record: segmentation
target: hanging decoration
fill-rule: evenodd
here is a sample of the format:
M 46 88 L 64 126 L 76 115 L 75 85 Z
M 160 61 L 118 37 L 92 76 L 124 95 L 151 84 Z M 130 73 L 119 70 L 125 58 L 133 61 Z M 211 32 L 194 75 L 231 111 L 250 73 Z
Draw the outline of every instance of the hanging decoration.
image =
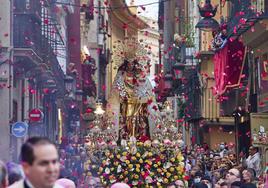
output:
M 202 6 L 198 5 L 200 16 L 203 17 L 196 25 L 195 27 L 200 29 L 201 30 L 206 32 L 209 31 L 214 31 L 218 29 L 219 28 L 219 24 L 218 23 L 213 17 L 216 15 L 217 9 L 218 6 L 212 6 L 211 2 L 210 0 L 206 0 L 204 6 L 200 7 Z
M 221 95 L 229 88 L 239 87 L 241 79 L 245 61 L 246 49 L 242 42 L 241 43 L 238 39 L 233 41 L 228 41 L 224 48 L 218 51 L 214 56 L 214 68 L 215 82 L 215 86 L 214 91 L 216 95 Z
M 223 23 L 220 27 L 219 30 L 215 31 L 212 33 L 213 37 L 212 41 L 211 42 L 211 46 L 213 51 L 215 51 L 219 50 L 223 48 L 227 41 L 227 24 Z

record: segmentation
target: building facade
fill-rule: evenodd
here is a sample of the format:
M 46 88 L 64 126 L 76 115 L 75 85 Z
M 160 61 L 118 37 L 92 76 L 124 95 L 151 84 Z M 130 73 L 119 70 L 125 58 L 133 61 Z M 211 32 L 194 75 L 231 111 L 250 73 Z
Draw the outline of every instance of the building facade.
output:
M 11 72 L 13 71 L 12 67 L 10 63 L 11 63 L 13 59 L 12 54 L 12 34 L 11 36 L 12 14 L 11 9 L 12 5 L 9 1 L 5 1 L 0 8 L 1 21 L 0 23 L 1 29 L 0 33 L 1 33 L 0 37 L 1 43 L 0 42 L 1 48 L 1 52 L 0 69 L 3 74 L 1 76 L 1 83 L 0 96 L 1 100 L 0 121 L 1 136 L 0 145 L 1 153 L 3 154 L 2 158 L 6 161 L 10 159 L 10 152 L 7 152 L 11 146 L 10 137 L 10 121 L 12 118 L 12 93 L 11 89 L 8 89 L 8 85 L 12 85 L 12 77 Z
M 162 44 L 161 62 L 164 68 L 162 78 L 162 84 L 160 81 L 160 95 L 164 98 L 171 94 L 178 100 L 178 118 L 183 125 L 182 127 L 187 145 L 208 143 L 211 148 L 217 149 L 221 141 L 217 139 L 219 133 L 224 134 L 226 139 L 226 143 L 235 143 L 235 119 L 231 113 L 223 113 L 223 107 L 228 105 L 222 103 L 222 98 L 215 94 L 213 90 L 216 83 L 214 73 L 214 53 L 211 42 L 213 38 L 212 32 L 205 32 L 195 28 L 200 18 L 198 4 L 202 7 L 207 1 L 185 1 L 181 0 L 173 4 L 169 2 L 160 3 L 159 12 L 159 24 L 163 45 Z M 223 18 L 230 19 L 231 7 L 230 2 L 224 4 L 220 1 L 211 1 L 212 5 L 219 5 L 215 18 L 219 23 Z M 177 34 L 177 39 L 184 40 L 184 46 L 176 45 L 176 41 L 175 34 Z M 181 52 L 176 52 L 179 46 Z M 177 23 L 172 25 L 168 22 Z M 232 102 L 232 98 L 227 102 Z
M 142 20 L 147 23 L 149 27 L 138 32 L 138 39 L 142 41 L 147 45 L 149 46 L 151 52 L 150 53 L 150 64 L 148 68 L 149 68 L 148 76 L 151 81 L 153 85 L 154 88 L 155 86 L 155 80 L 154 80 L 160 67 L 159 64 L 159 41 L 160 37 L 159 33 L 157 20 L 145 17 L 141 17 Z
M 198 126 L 194 128 L 198 130 L 200 137 L 198 143 L 207 143 L 213 148 L 217 148 L 220 141 L 217 135 L 220 134 L 224 136 L 226 144 L 234 146 L 237 154 L 241 151 L 246 152 L 251 144 L 256 144 L 265 156 L 265 151 L 266 145 L 259 142 L 264 139 L 262 132 L 266 132 L 266 128 L 256 122 L 256 118 L 261 118 L 265 121 L 266 108 L 265 91 L 266 70 L 265 66 L 266 58 L 266 39 L 264 36 L 266 32 L 266 19 L 267 15 L 266 11 L 268 3 L 267 1 L 242 1 L 244 2 L 232 1 L 224 2 L 223 1 L 211 1 L 212 5 L 220 4 L 215 18 L 219 24 L 219 28 L 213 32 L 206 32 L 200 31 L 200 52 L 197 54 L 200 62 L 200 81 L 202 90 L 201 101 L 201 109 L 202 115 Z M 261 138 L 256 136 L 258 131 Z
M 3 160 L 9 160 L 18 161 L 20 147 L 24 140 L 29 136 L 47 136 L 54 141 L 58 141 L 59 131 L 59 122 L 58 120 L 61 115 L 58 111 L 63 108 L 61 99 L 65 92 L 64 83 L 64 72 L 62 68 L 67 63 L 67 58 L 65 54 L 60 55 L 60 50 L 66 49 L 64 41 L 66 42 L 65 15 L 69 14 L 70 10 L 49 1 L 19 1 L 15 0 L 13 1 L 5 2 L 1 9 L 1 23 L 1 28 L 5 28 L 4 33 L 1 37 L 1 68 L 4 74 L 1 77 L 1 109 L 5 109 L 1 114 L 1 144 L 0 148 L 3 155 Z M 21 136 L 14 134 L 13 124 L 23 122 L 27 124 L 27 128 L 19 127 L 18 131 L 27 133 Z M 63 15 L 57 17 L 54 10 L 60 11 Z M 35 119 L 36 115 L 36 111 L 38 111 L 38 119 Z

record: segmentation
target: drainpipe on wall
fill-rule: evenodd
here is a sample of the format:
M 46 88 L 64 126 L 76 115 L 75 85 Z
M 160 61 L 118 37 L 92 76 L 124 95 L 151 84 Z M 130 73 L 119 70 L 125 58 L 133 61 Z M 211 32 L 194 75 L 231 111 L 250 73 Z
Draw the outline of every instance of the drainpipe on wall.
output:
M 100 78 L 100 55 L 101 54 L 97 53 L 98 56 L 96 57 L 98 58 L 97 65 L 97 84 L 96 82 L 97 86 L 97 100 L 101 99 L 100 98 L 100 92 L 101 88 L 100 83 L 101 79 Z M 99 47 L 99 41 L 100 43 L 99 38 L 100 33 L 99 29 L 100 21 L 100 17 L 101 11 L 99 6 L 99 10 L 98 10 L 99 12 L 97 20 L 97 43 L 98 47 L 97 52 L 100 52 Z M 102 4 L 100 3 L 99 2 L 102 2 L 99 0 L 99 1 L 98 0 L 98 4 Z

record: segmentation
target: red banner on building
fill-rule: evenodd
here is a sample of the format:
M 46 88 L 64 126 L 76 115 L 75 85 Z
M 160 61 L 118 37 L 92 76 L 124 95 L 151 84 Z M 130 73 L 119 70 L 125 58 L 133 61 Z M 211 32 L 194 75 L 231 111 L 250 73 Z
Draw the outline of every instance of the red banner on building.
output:
M 245 61 L 246 49 L 242 42 L 241 43 L 238 39 L 233 41 L 228 41 L 224 48 L 215 53 L 214 58 L 214 64 L 215 86 L 215 94 L 217 95 L 221 95 L 229 88 L 237 87 L 240 83 Z

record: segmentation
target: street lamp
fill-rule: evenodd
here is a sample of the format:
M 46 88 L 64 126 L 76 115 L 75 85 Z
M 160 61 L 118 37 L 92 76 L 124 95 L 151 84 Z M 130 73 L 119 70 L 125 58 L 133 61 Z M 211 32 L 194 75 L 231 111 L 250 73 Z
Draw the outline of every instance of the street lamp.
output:
M 72 91 L 74 80 L 74 78 L 70 76 L 66 75 L 64 79 L 65 87 L 68 92 Z
M 235 130 L 235 137 L 236 153 L 237 157 L 239 154 L 240 143 L 239 138 L 239 127 L 240 123 L 243 123 L 242 120 L 244 121 L 244 114 L 245 114 L 244 110 L 240 107 L 239 107 L 232 113 L 234 114 L 232 114 L 234 118 Z
M 55 80 L 51 79 L 49 79 L 45 81 L 42 86 L 46 94 L 51 93 L 54 89 L 54 92 L 57 87 Z
M 80 90 L 76 90 L 75 92 L 76 100 L 80 102 L 83 100 L 83 91 L 79 89 Z
M 198 6 L 201 17 L 203 17 L 197 24 L 195 27 L 200 29 L 201 30 L 206 32 L 213 31 L 217 30 L 219 27 L 219 23 L 214 19 L 212 18 L 216 15 L 217 9 L 218 6 L 213 7 L 210 0 L 206 0 L 205 5 L 202 7 L 201 8 L 199 4 Z
M 45 86 L 52 88 L 56 88 L 57 86 L 55 80 L 51 79 L 50 79 L 45 82 Z

